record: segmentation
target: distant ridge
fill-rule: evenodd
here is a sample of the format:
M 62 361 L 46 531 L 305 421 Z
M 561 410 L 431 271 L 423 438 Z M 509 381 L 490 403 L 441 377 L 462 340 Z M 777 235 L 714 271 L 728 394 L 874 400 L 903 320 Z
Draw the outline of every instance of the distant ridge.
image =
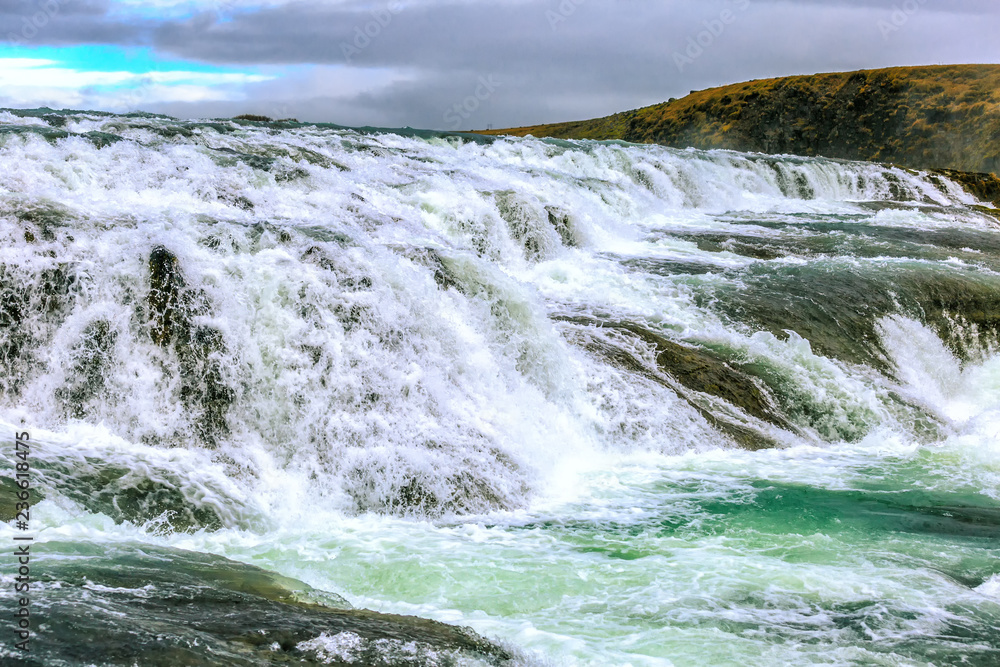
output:
M 719 148 L 774 154 L 792 154 L 895 163 L 915 168 L 952 169 L 968 172 L 1000 172 L 1000 65 L 949 65 L 945 66 L 905 67 L 758 80 L 693 92 L 687 97 L 598 119 L 483 132 L 483 134 L 608 140 L 615 139 L 639 143 L 655 143 L 674 147 Z

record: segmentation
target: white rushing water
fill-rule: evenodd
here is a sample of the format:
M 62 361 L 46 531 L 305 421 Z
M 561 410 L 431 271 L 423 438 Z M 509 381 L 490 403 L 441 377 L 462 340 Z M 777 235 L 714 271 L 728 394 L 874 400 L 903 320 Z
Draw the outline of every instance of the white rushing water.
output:
M 30 429 L 42 501 L 33 514 L 40 541 L 144 542 L 223 555 L 291 576 L 367 607 L 454 622 L 521 647 L 540 665 L 952 664 L 998 660 L 997 544 L 989 544 L 1000 503 L 1000 370 L 988 298 L 1000 285 L 1000 246 L 994 220 L 970 207 L 977 202 L 948 180 L 879 165 L 618 144 L 369 134 L 340 129 L 74 114 L 48 138 L 44 120 L 0 113 L 0 419 L 4 441 Z M 748 452 L 747 438 L 769 448 Z

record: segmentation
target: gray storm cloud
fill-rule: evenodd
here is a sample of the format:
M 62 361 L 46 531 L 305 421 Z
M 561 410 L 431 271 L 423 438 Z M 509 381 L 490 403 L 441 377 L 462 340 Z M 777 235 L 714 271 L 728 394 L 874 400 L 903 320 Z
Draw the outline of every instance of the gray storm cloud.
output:
M 1000 8 L 994 1 L 937 2 L 933 0 L 869 1 L 678 0 L 659 2 L 639 0 L 410 1 L 333 3 L 302 1 L 256 8 L 219 2 L 187 16 L 157 19 L 145 11 L 140 19 L 101 1 L 67 2 L 44 39 L 54 45 L 96 44 L 147 45 L 161 57 L 279 72 L 277 79 L 247 86 L 245 101 L 160 103 L 155 110 L 183 116 L 226 115 L 247 111 L 345 124 L 450 128 L 458 118 L 464 128 L 498 127 L 587 118 L 655 103 L 702 88 L 755 78 L 900 65 L 1000 62 L 1000 41 L 996 37 Z M 3 0 L 0 5 L 3 26 L 15 26 L 37 2 Z M 484 94 L 483 79 L 496 83 Z

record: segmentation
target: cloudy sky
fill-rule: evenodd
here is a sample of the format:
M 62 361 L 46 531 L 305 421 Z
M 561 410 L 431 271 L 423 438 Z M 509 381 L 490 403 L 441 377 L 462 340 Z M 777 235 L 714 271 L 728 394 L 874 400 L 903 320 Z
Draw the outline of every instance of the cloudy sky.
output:
M 209 117 L 251 113 L 356 126 L 406 126 L 443 129 L 503 127 L 596 117 L 680 97 L 692 90 L 756 78 L 901 65 L 953 63 L 1000 63 L 1000 2 L 989 0 L 415 0 L 0 0 L 0 106 L 157 111 L 180 117 Z

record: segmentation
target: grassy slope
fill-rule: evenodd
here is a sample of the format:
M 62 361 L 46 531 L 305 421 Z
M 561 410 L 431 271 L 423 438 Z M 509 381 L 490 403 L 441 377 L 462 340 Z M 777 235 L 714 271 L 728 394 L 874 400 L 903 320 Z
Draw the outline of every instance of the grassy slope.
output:
M 676 147 L 721 148 L 769 153 L 787 153 L 896 163 L 917 168 L 944 168 L 972 172 L 1000 172 L 1000 65 L 958 65 L 948 66 L 911 67 L 759 80 L 699 91 L 679 100 L 592 120 L 492 131 L 487 134 L 502 134 L 657 143 Z

